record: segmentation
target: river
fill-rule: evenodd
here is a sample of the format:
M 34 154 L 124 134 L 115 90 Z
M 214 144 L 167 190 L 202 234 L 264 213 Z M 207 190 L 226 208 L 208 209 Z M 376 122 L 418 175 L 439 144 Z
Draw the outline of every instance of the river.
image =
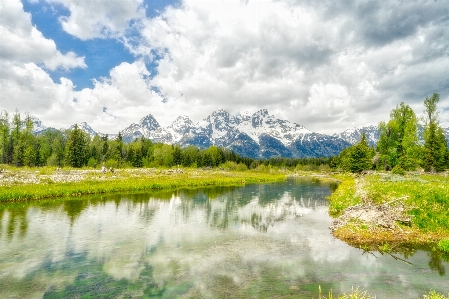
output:
M 28 203 L 0 204 L 0 298 L 256 298 L 317 298 L 319 287 L 326 296 L 331 289 L 334 296 L 358 287 L 379 298 L 417 298 L 431 289 L 441 292 L 449 292 L 448 263 L 432 251 L 412 250 L 408 254 L 383 255 L 377 252 L 368 253 L 350 246 L 332 236 L 328 227 L 332 220 L 328 215 L 328 202 L 326 198 L 335 186 L 313 180 L 293 179 L 283 183 L 249 185 L 242 187 L 225 187 L 140 194 L 120 194 Z

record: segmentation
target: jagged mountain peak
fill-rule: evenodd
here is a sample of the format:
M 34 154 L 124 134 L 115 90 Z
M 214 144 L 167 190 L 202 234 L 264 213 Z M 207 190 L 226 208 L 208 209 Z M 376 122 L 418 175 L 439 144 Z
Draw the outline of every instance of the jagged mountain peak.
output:
M 155 130 L 159 128 L 160 128 L 160 126 L 156 119 L 150 114 L 149 114 L 145 116 L 139 121 L 139 125 L 148 130 Z
M 75 124 L 70 127 L 69 130 L 71 130 L 77 125 L 79 129 L 80 129 L 91 136 L 92 137 L 94 137 L 96 135 L 103 135 L 93 129 L 92 128 L 92 127 L 85 122 L 81 122 L 80 124 Z
M 352 145 L 355 144 L 360 141 L 363 133 L 365 133 L 368 142 L 371 146 L 375 146 L 377 143 L 379 139 L 379 131 L 377 126 L 372 125 L 360 128 L 353 127 L 355 128 L 350 128 L 340 133 L 331 135 L 334 137 L 340 138 L 344 140 Z
M 252 117 L 261 117 L 263 118 L 270 117 L 270 116 L 267 109 L 262 109 L 258 111 L 253 114 Z
M 33 123 L 33 131 L 32 129 L 33 134 L 38 134 L 43 131 L 47 129 L 48 128 L 44 125 L 43 124 L 41 120 L 36 117 L 32 116 L 30 118 Z
M 178 116 L 172 124 L 170 125 L 171 127 L 183 125 L 193 125 L 193 123 L 188 116 L 182 115 L 184 116 Z

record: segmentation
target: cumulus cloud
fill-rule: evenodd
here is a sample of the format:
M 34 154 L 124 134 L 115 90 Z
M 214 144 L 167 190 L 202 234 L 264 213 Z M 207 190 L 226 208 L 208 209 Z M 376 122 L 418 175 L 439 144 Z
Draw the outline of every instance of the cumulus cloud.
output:
M 137 20 L 145 16 L 145 10 L 143 6 L 143 0 L 110 0 L 106 1 L 92 0 L 47 0 L 48 2 L 62 5 L 68 9 L 70 13 L 69 17 L 63 16 L 59 18 L 63 29 L 68 33 L 84 40 L 95 38 L 114 37 L 121 37 L 128 28 L 131 20 Z
M 294 0 L 228 1 L 212 1 L 184 0 L 177 7 L 168 6 L 156 17 L 146 18 L 143 2 L 139 0 L 105 2 L 97 1 L 46 0 L 52 3 L 61 4 L 69 10 L 69 15 L 60 19 L 63 29 L 82 40 L 111 37 L 121 40 L 136 58 L 134 63 L 118 63 L 107 78 L 93 78 L 94 87 L 75 92 L 69 79 L 60 84 L 48 83 L 46 91 L 39 89 L 38 82 L 49 80 L 41 71 L 85 67 L 83 58 L 71 52 L 64 54 L 57 52 L 54 42 L 45 38 L 31 25 L 30 16 L 24 13 L 19 1 L 7 1 L 9 11 L 0 20 L 2 37 L 6 42 L 1 44 L 0 53 L 3 65 L 10 69 L 0 70 L 9 93 L 25 102 L 33 85 L 36 90 L 36 97 L 48 97 L 46 104 L 52 107 L 42 118 L 61 122 L 86 121 L 98 130 L 113 133 L 151 112 L 162 125 L 168 125 L 179 115 L 188 115 L 195 121 L 199 121 L 215 110 L 223 108 L 234 114 L 245 111 L 253 112 L 262 108 L 318 132 L 333 133 L 355 126 L 371 125 L 387 119 L 391 110 L 402 101 L 412 106 L 418 114 L 423 111 L 422 102 L 427 95 L 437 92 L 441 94 L 442 124 L 449 127 L 449 78 L 448 74 L 449 64 L 449 8 L 444 1 L 423 0 L 412 2 L 391 1 L 387 3 L 372 1 L 298 1 Z M 76 116 L 64 117 L 64 106 L 76 112 Z M 19 40 L 23 46 L 14 51 L 15 39 Z M 24 111 L 34 106 L 23 103 Z M 22 96 L 21 85 L 28 85 Z M 62 90 L 64 97 L 56 97 Z M 16 25 L 7 27 L 11 21 Z M 10 9 L 15 5 L 16 12 Z
M 199 119 L 216 108 L 223 108 L 233 113 L 247 109 L 267 108 L 315 130 L 330 133 L 335 130 L 342 130 L 350 126 L 373 124 L 388 117 L 390 110 L 401 101 L 421 104 L 426 94 L 433 92 L 447 94 L 449 90 L 444 82 L 449 64 L 445 26 L 449 24 L 444 12 L 448 10 L 444 5 L 430 1 L 416 4 L 408 3 L 403 7 L 397 2 L 385 4 L 369 2 L 356 4 L 352 2 L 306 3 L 302 1 L 248 1 L 211 1 L 205 2 L 186 0 L 181 7 L 166 9 L 160 16 L 144 21 L 141 33 L 144 40 L 132 49 L 144 55 L 152 51 L 163 57 L 158 62 L 157 75 L 149 83 L 159 87 L 164 97 L 181 101 L 196 100 L 202 107 L 201 112 L 191 108 L 191 115 Z
M 65 70 L 78 67 L 85 68 L 84 57 L 78 57 L 75 53 L 71 52 L 63 54 L 58 51 L 55 43 L 52 39 L 47 39 L 32 25 L 30 13 L 24 12 L 22 3 L 18 0 L 12 0 L 10 1 L 4 1 L 0 2 L 0 34 L 1 38 L 0 49 L 0 60 L 10 63 L 31 63 L 42 64 L 50 70 L 54 70 L 60 68 Z

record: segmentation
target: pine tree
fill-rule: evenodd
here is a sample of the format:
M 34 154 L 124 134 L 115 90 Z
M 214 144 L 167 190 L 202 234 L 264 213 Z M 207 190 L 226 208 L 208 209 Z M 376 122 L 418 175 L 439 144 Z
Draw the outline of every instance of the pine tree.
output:
M 439 101 L 439 94 L 435 93 L 430 97 L 426 97 L 424 102 L 425 110 L 425 119 L 424 138 L 425 142 L 424 147 L 424 153 L 423 166 L 426 171 L 443 171 L 447 166 L 447 160 L 446 160 L 448 149 L 446 140 L 443 131 L 439 125 L 437 105 Z
M 10 129 L 9 116 L 7 112 L 5 111 L 4 113 L 0 114 L 0 163 L 7 164 L 8 162 L 8 152 L 10 136 Z
M 365 133 L 363 133 L 360 141 L 356 144 L 350 147 L 343 150 L 340 154 L 338 160 L 338 167 L 345 171 L 349 171 L 355 173 L 359 173 L 365 170 L 372 169 L 373 164 L 372 159 L 374 155 L 372 150 L 367 142 Z
M 86 164 L 88 159 L 87 154 L 87 150 L 88 140 L 83 131 L 76 125 L 70 132 L 67 142 L 65 159 L 67 164 L 70 166 L 79 168 Z
M 350 171 L 354 173 L 358 173 L 372 168 L 372 158 L 373 158 L 368 142 L 367 142 L 365 133 L 363 133 L 360 142 L 355 145 L 352 150 L 350 156 Z

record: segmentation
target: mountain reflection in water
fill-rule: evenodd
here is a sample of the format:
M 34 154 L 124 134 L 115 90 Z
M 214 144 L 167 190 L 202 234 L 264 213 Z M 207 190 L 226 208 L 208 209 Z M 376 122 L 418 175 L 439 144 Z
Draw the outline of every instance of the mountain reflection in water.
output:
M 308 180 L 292 180 L 285 183 L 250 185 L 243 187 L 226 187 L 141 194 L 117 195 L 78 198 L 65 201 L 50 201 L 0 205 L 0 298 L 60 298 L 84 296 L 111 298 L 120 297 L 200 298 L 231 297 L 254 298 L 282 296 L 295 298 L 302 297 L 307 298 L 316 297 L 319 285 L 324 292 L 332 289 L 335 295 L 356 285 L 379 297 L 417 297 L 431 289 L 447 293 L 446 261 L 435 253 L 415 250 L 403 256 L 411 265 L 389 257 L 368 255 L 332 237 L 328 228 L 331 220 L 327 213 L 328 201 L 324 198 L 332 192 L 329 184 Z

